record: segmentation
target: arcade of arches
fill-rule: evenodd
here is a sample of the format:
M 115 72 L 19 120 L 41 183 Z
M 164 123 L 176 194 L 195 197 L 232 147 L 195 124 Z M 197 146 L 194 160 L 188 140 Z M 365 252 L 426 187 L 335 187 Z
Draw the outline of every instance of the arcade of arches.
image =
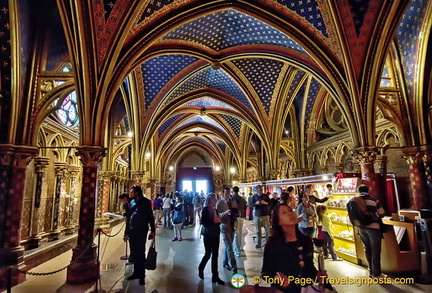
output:
M 95 224 L 103 213 L 122 211 L 116 197 L 134 184 L 142 185 L 148 198 L 161 191 L 170 192 L 179 188 L 179 168 L 209 167 L 211 185 L 215 192 L 221 192 L 224 185 L 289 178 L 336 172 L 359 172 L 372 190 L 379 190 L 375 174 L 390 172 L 396 174 L 402 208 L 418 210 L 432 206 L 431 160 L 432 150 L 431 40 L 432 2 L 425 0 L 328 0 L 293 1 L 271 0 L 241 1 L 207 0 L 101 0 L 0 1 L 0 18 L 0 227 L 0 275 L 7 266 L 21 266 L 24 250 L 38 247 L 42 241 L 55 241 L 61 234 L 79 233 L 73 256 L 84 255 L 75 266 L 69 268 L 68 279 L 75 282 L 87 281 L 85 271 L 95 268 L 95 249 L 85 250 L 92 243 Z

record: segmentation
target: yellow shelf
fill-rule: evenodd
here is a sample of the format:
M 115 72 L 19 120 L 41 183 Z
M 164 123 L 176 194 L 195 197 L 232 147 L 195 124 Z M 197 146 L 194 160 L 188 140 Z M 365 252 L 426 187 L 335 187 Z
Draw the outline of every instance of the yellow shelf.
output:
M 347 223 L 336 221 L 332 221 L 332 223 L 338 225 L 345 226 L 349 225 L 347 226 L 352 226 L 351 223 Z
M 331 210 L 329 209 L 340 210 L 346 211 L 348 210 L 344 207 L 335 207 L 327 206 L 327 209 Z
M 344 259 L 353 263 L 354 263 L 358 264 L 358 260 L 356 256 L 354 255 L 349 254 L 338 251 L 336 251 L 336 254 L 340 257 Z
M 334 236 L 334 238 L 340 240 L 345 241 L 350 243 L 354 243 L 356 242 L 352 239 L 350 238 L 344 238 L 336 236 Z

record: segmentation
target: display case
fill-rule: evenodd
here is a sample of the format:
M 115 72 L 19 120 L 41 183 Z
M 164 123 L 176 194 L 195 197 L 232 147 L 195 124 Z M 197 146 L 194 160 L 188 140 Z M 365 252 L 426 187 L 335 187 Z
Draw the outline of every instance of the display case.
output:
M 357 256 L 357 248 L 359 239 L 355 229 L 352 225 L 349 219 L 346 205 L 351 198 L 357 195 L 356 193 L 333 193 L 331 198 L 326 202 L 328 214 L 333 223 L 334 241 L 334 247 L 339 257 L 351 262 L 358 264 L 359 260 Z

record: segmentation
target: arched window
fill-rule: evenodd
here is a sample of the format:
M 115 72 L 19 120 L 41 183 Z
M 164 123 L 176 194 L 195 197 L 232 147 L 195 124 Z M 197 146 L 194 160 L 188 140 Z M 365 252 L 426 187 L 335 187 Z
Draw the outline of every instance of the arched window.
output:
M 71 128 L 75 128 L 77 127 L 79 123 L 78 110 L 77 102 L 76 93 L 77 92 L 73 91 L 64 99 L 60 107 L 56 112 L 56 116 L 60 121 L 62 123 L 66 126 Z

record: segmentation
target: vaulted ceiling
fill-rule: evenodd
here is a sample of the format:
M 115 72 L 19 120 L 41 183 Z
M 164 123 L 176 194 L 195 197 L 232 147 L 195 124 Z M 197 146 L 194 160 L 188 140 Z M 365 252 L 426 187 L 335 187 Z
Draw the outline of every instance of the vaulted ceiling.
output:
M 189 148 L 197 146 L 207 151 L 214 161 L 223 165 L 233 161 L 244 168 L 241 157 L 257 148 L 256 141 L 260 142 L 270 158 L 279 153 L 284 138 L 292 138 L 299 149 L 307 144 L 307 131 L 326 111 L 326 100 L 335 101 L 343 116 L 339 131 L 351 131 L 355 145 L 368 138 L 361 137 L 366 130 L 354 123 L 360 117 L 366 117 L 370 107 L 367 100 L 362 101 L 368 89 L 363 84 L 371 75 L 366 71 L 381 70 L 372 74 L 377 78 L 384 77 L 381 86 L 391 86 L 392 69 L 378 59 L 378 65 L 367 65 L 366 60 L 374 60 L 372 43 L 379 47 L 380 43 L 373 34 L 392 26 L 402 52 L 402 62 L 409 69 L 418 54 L 418 32 L 425 23 L 427 1 L 405 1 L 399 6 L 382 1 L 363 0 L 321 1 L 317 0 L 287 1 L 283 0 L 249 1 L 195 1 L 153 0 L 149 1 L 97 0 L 85 7 L 86 13 L 79 12 L 78 5 L 58 2 L 61 7 L 60 12 L 53 12 L 45 70 L 56 70 L 66 62 L 78 63 L 67 52 L 80 46 L 71 31 L 72 16 L 88 17 L 79 20 L 93 46 L 81 49 L 94 64 L 96 90 L 92 94 L 104 93 L 104 97 L 95 99 L 93 113 L 106 118 L 106 111 L 114 112 L 118 123 L 134 133 L 132 145 L 136 153 L 135 169 L 140 169 L 144 161 L 144 154 L 150 151 L 154 156 L 153 165 L 173 161 Z M 404 14 L 399 27 L 380 13 L 388 10 L 394 20 Z M 407 75 L 408 91 L 415 83 L 415 74 L 410 70 Z M 379 56 L 386 55 L 387 49 L 380 48 Z M 98 105 L 109 106 L 109 110 L 99 110 Z M 364 107 L 360 112 L 355 107 Z

